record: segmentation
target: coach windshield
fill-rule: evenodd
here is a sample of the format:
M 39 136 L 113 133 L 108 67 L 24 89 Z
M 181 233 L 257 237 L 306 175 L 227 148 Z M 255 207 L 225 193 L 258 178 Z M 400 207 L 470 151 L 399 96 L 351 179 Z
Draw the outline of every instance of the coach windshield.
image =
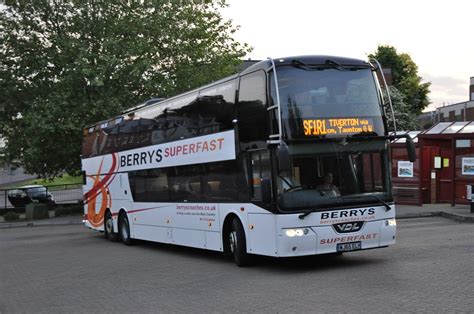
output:
M 386 141 L 382 139 L 372 140 L 334 140 L 315 143 L 295 143 L 288 145 L 291 158 L 290 172 L 280 174 L 277 178 L 278 194 L 278 204 L 281 210 L 287 211 L 314 210 L 332 207 L 360 204 L 381 204 L 391 200 L 388 173 L 390 172 L 387 153 L 388 145 Z

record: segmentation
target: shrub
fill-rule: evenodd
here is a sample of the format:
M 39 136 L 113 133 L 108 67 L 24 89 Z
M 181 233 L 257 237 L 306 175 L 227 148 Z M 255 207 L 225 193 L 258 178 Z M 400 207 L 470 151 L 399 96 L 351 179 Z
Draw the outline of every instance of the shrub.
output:
M 70 205 L 64 204 L 65 205 L 60 205 L 55 208 L 55 217 L 65 216 L 74 215 L 79 215 L 83 213 L 83 208 L 82 204 L 74 204 Z
M 62 205 L 55 207 L 55 217 L 68 216 L 71 214 L 71 211 L 69 207 L 61 206 Z
M 80 204 L 76 204 L 68 206 L 72 215 L 83 214 L 84 210 L 82 203 Z
M 8 212 L 3 216 L 5 220 L 6 221 L 10 222 L 12 221 L 16 221 L 20 220 L 20 215 L 18 213 L 10 211 L 11 212 Z

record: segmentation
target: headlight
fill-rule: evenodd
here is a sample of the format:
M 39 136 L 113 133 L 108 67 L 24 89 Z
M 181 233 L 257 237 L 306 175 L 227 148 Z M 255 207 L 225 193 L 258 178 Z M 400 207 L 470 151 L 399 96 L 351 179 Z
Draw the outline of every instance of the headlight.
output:
M 297 229 L 286 229 L 285 231 L 285 235 L 289 237 L 302 236 L 307 234 L 308 233 L 308 229 L 306 228 L 301 228 Z
M 392 219 L 386 220 L 386 226 L 396 226 L 396 219 L 394 218 Z

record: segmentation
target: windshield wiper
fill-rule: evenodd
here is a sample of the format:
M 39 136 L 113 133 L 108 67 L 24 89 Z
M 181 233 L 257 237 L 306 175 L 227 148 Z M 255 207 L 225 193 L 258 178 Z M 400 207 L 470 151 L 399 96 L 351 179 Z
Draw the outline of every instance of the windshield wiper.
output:
M 317 208 L 312 208 L 314 209 L 311 209 L 299 215 L 298 218 L 303 220 L 305 217 L 314 212 L 318 210 Z
M 304 217 L 308 216 L 310 214 L 320 210 L 320 208 L 313 208 L 311 209 L 307 211 L 306 211 L 298 216 L 299 219 L 304 219 Z M 330 199 L 339 199 L 339 197 L 333 197 Z
M 384 205 L 386 207 L 386 211 L 387 211 L 391 210 L 391 206 L 386 202 L 379 197 L 380 196 L 374 195 L 369 195 L 369 196 L 374 198 Z
M 367 195 L 355 196 L 341 197 L 343 200 L 358 199 L 363 199 L 369 197 L 370 197 L 376 200 L 380 203 L 385 206 L 387 211 L 391 209 L 390 205 L 379 197 L 376 195 L 371 194 Z

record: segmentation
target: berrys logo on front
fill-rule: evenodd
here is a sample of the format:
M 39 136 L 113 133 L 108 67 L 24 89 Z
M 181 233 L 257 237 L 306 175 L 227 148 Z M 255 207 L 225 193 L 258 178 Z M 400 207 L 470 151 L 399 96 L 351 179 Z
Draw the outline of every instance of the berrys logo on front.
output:
M 366 209 L 368 208 L 364 209 L 342 210 L 341 211 L 325 212 L 321 213 L 321 220 L 328 219 L 350 218 L 355 217 L 361 217 L 367 215 L 374 215 L 375 213 L 375 209 L 373 208 Z

